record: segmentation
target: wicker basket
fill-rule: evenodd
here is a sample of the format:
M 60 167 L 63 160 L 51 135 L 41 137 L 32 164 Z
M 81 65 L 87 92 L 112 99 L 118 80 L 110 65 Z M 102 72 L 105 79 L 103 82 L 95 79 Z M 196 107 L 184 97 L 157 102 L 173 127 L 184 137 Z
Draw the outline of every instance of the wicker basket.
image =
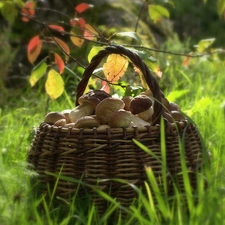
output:
M 150 155 L 137 146 L 133 141 L 134 138 L 146 146 L 161 160 L 160 133 L 160 127 L 159 123 L 163 110 L 161 99 L 162 94 L 157 82 L 151 74 L 148 68 L 137 54 L 120 46 L 110 46 L 102 50 L 94 57 L 85 71 L 82 79 L 77 88 L 77 99 L 82 95 L 92 74 L 103 58 L 111 54 L 120 54 L 127 57 L 141 70 L 150 89 L 151 89 L 156 100 L 154 106 L 154 123 L 150 126 L 138 128 L 136 127 L 123 129 L 121 128 L 108 128 L 104 130 L 92 129 L 84 129 L 57 127 L 44 123 L 40 124 L 28 154 L 28 162 L 33 165 L 34 170 L 39 174 L 39 182 L 43 189 L 40 191 L 47 192 L 47 183 L 52 189 L 58 179 L 45 171 L 81 180 L 88 185 L 92 185 L 109 194 L 127 207 L 137 195 L 133 188 L 129 184 L 117 182 L 113 178 L 121 179 L 144 189 L 144 183 L 147 179 L 145 170 L 145 166 L 151 167 L 156 178 L 160 180 L 162 172 L 162 166 L 159 160 Z M 184 140 L 186 165 L 190 172 L 190 180 L 193 188 L 196 188 L 196 172 L 201 168 L 202 162 L 202 145 L 198 130 L 195 125 L 185 118 L 184 120 L 171 123 L 165 120 L 166 158 L 167 171 L 169 175 L 168 181 L 168 192 L 172 194 L 173 188 L 172 179 L 182 171 L 179 144 L 181 136 Z M 57 182 L 56 195 L 61 197 L 67 199 L 75 193 L 82 195 L 89 192 L 99 207 L 104 209 L 104 201 L 89 187 L 80 185 L 75 182 L 70 182 L 60 178 Z M 183 181 L 182 176 L 178 176 L 177 181 L 181 188 L 183 187 Z

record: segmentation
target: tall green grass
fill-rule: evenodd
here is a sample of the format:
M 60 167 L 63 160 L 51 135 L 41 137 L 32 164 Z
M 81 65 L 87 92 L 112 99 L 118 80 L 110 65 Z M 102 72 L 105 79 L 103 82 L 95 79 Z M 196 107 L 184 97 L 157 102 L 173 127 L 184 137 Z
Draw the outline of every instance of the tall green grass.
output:
M 162 224 L 175 225 L 224 224 L 225 210 L 225 156 L 224 152 L 225 144 L 225 91 L 224 86 L 225 80 L 224 65 L 204 61 L 191 64 L 189 68 L 184 68 L 176 61 L 165 70 L 164 77 L 160 84 L 169 99 L 178 103 L 183 111 L 195 122 L 201 133 L 207 149 L 211 154 L 211 166 L 198 176 L 198 184 L 196 192 L 192 192 L 187 177 L 187 170 L 183 159 L 182 167 L 185 184 L 185 193 L 180 193 L 175 187 L 175 193 L 172 197 L 166 195 L 166 178 L 165 143 L 163 129 L 161 134 L 162 158 L 162 176 L 163 192 L 159 187 L 151 168 L 146 168 L 147 178 L 145 185 L 147 194 L 145 195 L 137 187 L 132 186 L 138 193 L 138 197 L 131 207 L 127 209 L 106 193 L 97 190 L 95 191 L 109 202 L 109 206 L 103 215 L 98 215 L 97 210 L 91 201 L 82 201 L 78 196 L 74 196 L 71 201 L 56 205 L 45 196 L 34 196 L 34 185 L 30 185 L 30 178 L 36 175 L 26 168 L 26 155 L 34 134 L 34 130 L 43 119 L 46 111 L 59 111 L 67 108 L 71 108 L 73 104 L 66 94 L 56 101 L 48 101 L 47 97 L 34 89 L 30 89 L 14 97 L 10 97 L 11 101 L 7 104 L 1 105 L 0 114 L 0 219 L 0 225 L 31 224 L 58 224 L 62 225 L 71 224 L 115 224 L 122 225 L 134 224 L 153 225 Z M 185 157 L 182 153 L 182 140 L 180 142 L 181 158 Z M 143 150 L 153 154 L 145 146 L 141 146 Z M 205 178 L 208 183 L 208 188 L 204 189 Z M 122 212 L 113 216 L 118 209 Z M 8 96 L 0 96 L 5 99 Z

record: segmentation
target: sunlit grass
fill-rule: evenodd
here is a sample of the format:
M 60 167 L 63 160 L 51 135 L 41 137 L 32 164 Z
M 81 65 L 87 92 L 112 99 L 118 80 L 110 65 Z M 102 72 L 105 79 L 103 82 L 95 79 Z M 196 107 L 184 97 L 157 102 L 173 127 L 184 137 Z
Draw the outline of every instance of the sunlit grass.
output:
M 33 90 L 29 90 L 23 93 L 23 98 L 16 97 L 13 102 L 1 107 L 0 114 L 0 225 L 29 224 L 58 224 L 62 225 L 71 224 L 81 225 L 92 224 L 116 224 L 120 225 L 137 224 L 155 224 L 181 225 L 218 224 L 224 224 L 225 208 L 225 156 L 224 152 L 225 144 L 224 136 L 225 132 L 225 91 L 224 87 L 225 79 L 223 65 L 215 66 L 207 62 L 202 62 L 184 69 L 181 65 L 172 65 L 167 70 L 165 75 L 169 81 L 169 87 L 166 83 L 161 85 L 166 86 L 165 94 L 170 96 L 197 125 L 201 133 L 207 149 L 211 154 L 211 167 L 198 176 L 198 185 L 195 194 L 191 190 L 187 178 L 184 160 L 182 165 L 185 184 L 185 191 L 182 195 L 177 188 L 173 197 L 165 195 L 166 187 L 165 143 L 163 138 L 161 139 L 162 153 L 162 173 L 163 191 L 160 190 L 150 168 L 146 168 L 148 179 L 145 183 L 146 192 L 145 196 L 139 189 L 134 187 L 138 194 L 138 198 L 129 209 L 125 209 L 114 199 L 99 190 L 96 192 L 111 203 L 103 215 L 98 215 L 97 210 L 91 202 L 81 202 L 77 196 L 67 203 L 56 205 L 46 197 L 39 197 L 31 196 L 34 192 L 30 183 L 31 171 L 26 170 L 26 155 L 34 134 L 34 128 L 38 126 L 47 111 L 57 111 L 72 107 L 73 103 L 66 94 L 56 101 L 48 101 L 44 94 L 37 93 Z M 209 186 L 204 190 L 204 182 L 206 178 Z M 118 210 L 122 211 L 116 217 L 112 215 Z M 142 146 L 144 151 L 152 154 L 150 150 Z M 180 149 L 182 159 L 182 145 L 181 141 Z M 162 130 L 161 137 L 165 135 Z

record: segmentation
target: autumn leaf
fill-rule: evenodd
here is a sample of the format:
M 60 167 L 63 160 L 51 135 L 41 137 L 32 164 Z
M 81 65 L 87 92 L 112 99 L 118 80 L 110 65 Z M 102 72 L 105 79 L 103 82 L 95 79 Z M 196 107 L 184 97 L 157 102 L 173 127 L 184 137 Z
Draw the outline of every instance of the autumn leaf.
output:
M 48 72 L 47 79 L 45 85 L 45 89 L 48 95 L 49 95 L 51 99 L 55 99 L 62 95 L 62 94 L 64 90 L 64 82 L 61 76 L 58 72 L 53 69 L 52 69 Z
M 85 3 L 81 3 L 79 4 L 75 7 L 75 11 L 79 13 L 81 13 L 88 9 L 88 8 L 92 8 L 93 6 L 93 5 Z
M 83 37 L 88 40 L 93 40 L 94 39 L 97 34 L 98 36 L 98 32 L 89 24 L 85 24 L 85 28 L 84 32 Z
M 32 87 L 34 86 L 39 79 L 43 77 L 46 71 L 47 67 L 47 65 L 45 61 L 47 59 L 42 60 L 38 65 L 36 65 L 32 71 L 30 78 L 29 76 L 29 81 Z
M 30 20 L 29 17 L 33 17 L 35 14 L 35 3 L 32 1 L 27 1 L 21 11 L 22 17 L 23 18 L 21 18 L 23 22 L 28 22 Z
M 112 54 L 108 56 L 107 59 L 106 63 L 104 63 L 103 68 L 103 70 L 104 74 L 108 81 L 112 82 L 116 82 L 117 81 L 123 76 L 127 69 L 128 65 L 128 60 L 124 57 L 118 54 Z
M 62 26 L 54 25 L 48 25 L 48 27 L 55 30 L 61 32 L 59 33 L 64 34 L 65 31 L 63 27 Z
M 65 65 L 64 62 L 60 56 L 60 54 L 59 56 L 56 52 L 55 54 L 54 52 L 55 62 L 58 67 L 60 75 L 61 74 L 63 73 Z
M 83 38 L 85 30 L 86 22 L 83 18 L 76 18 L 69 22 L 71 23 L 73 27 L 70 32 L 70 38 L 72 42 L 75 46 L 80 47 L 82 46 L 84 42 L 84 38 Z
M 70 50 L 68 46 L 65 42 L 60 39 L 56 37 L 50 37 L 49 40 L 52 41 L 61 48 L 64 52 L 65 57 L 65 61 L 67 62 L 69 58 Z
M 39 36 L 36 36 L 34 37 L 29 41 L 28 46 L 27 54 L 29 62 L 33 64 L 39 55 L 42 47 L 42 40 L 40 40 Z
M 84 29 L 85 27 L 86 21 L 82 18 L 75 18 L 70 20 L 70 24 L 73 26 L 77 26 Z
M 105 91 L 106 93 L 110 94 L 110 87 L 108 83 L 109 82 L 103 81 L 102 82 L 102 86 L 101 90 Z
M 183 66 L 188 66 L 189 60 L 190 62 L 191 57 L 187 56 L 183 62 L 182 61 Z
M 80 36 L 80 32 L 79 31 L 78 32 L 76 28 L 72 28 L 70 32 L 70 38 L 72 42 L 75 46 L 80 47 L 83 45 L 84 41 L 84 39 L 79 37 Z
M 139 68 L 134 65 L 133 64 L 134 68 L 134 71 L 139 74 L 140 79 L 142 86 L 143 87 L 147 89 L 148 89 L 148 85 L 145 79 L 143 74 Z

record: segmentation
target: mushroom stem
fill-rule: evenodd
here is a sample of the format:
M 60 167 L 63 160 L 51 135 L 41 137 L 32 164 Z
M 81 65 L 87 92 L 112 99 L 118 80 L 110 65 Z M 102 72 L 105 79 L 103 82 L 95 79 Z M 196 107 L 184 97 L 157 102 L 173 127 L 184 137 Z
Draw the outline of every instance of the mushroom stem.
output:
M 131 122 L 130 127 L 134 126 L 139 127 L 150 126 L 150 123 L 145 121 L 139 117 L 132 114 L 131 115 Z
M 69 115 L 71 122 L 75 122 L 80 118 L 84 116 L 89 116 L 93 114 L 94 112 L 94 106 L 90 103 L 87 102 L 81 105 L 79 105 L 72 110 Z
M 154 112 L 152 105 L 150 108 L 143 112 L 137 114 L 138 116 L 139 117 L 145 121 L 152 122 L 152 116 Z

